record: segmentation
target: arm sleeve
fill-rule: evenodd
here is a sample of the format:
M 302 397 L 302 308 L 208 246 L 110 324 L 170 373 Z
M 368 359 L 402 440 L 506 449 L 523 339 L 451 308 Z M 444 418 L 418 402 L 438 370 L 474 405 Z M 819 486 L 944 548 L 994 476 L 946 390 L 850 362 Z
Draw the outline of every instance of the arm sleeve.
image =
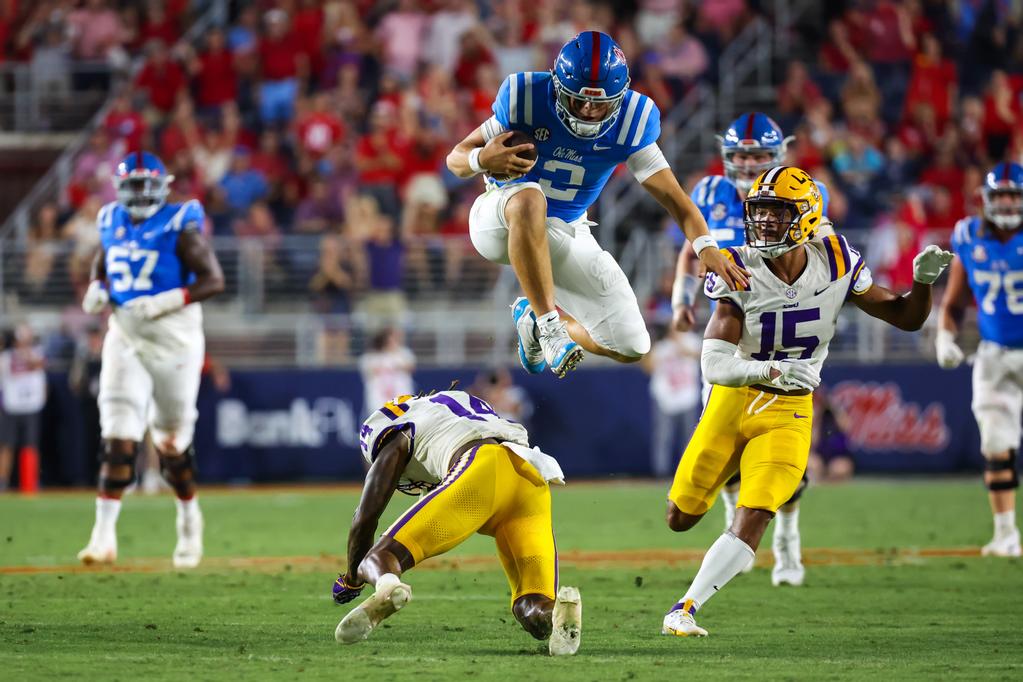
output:
M 852 264 L 850 272 L 850 278 L 849 293 L 856 295 L 861 295 L 871 288 L 873 284 L 872 273 L 859 252 L 851 246 L 848 247 Z
M 659 139 L 661 130 L 659 109 L 651 98 L 643 96 L 638 108 L 638 120 L 636 129 L 630 142 L 632 146 L 638 149 L 644 148 L 654 143 Z
M 704 339 L 701 357 L 701 367 L 704 379 L 711 384 L 733 387 L 739 387 L 768 381 L 771 362 L 746 360 L 736 356 L 737 345 L 718 339 Z
M 657 143 L 653 142 L 630 155 L 627 160 L 627 166 L 637 181 L 642 183 L 659 171 L 670 168 L 668 163 Z
M 509 115 L 510 107 L 510 95 L 513 83 L 518 75 L 513 73 L 504 80 L 500 87 L 492 107 L 494 115 L 493 119 L 504 129 L 510 129 Z
M 485 142 L 489 142 L 490 140 L 504 132 L 506 132 L 507 128 L 499 122 L 496 115 L 486 120 L 481 126 Z
M 190 230 L 195 230 L 201 233 L 205 222 L 205 215 L 203 207 L 198 201 L 193 199 L 185 203 L 172 218 L 167 226 L 170 231 L 179 232 Z

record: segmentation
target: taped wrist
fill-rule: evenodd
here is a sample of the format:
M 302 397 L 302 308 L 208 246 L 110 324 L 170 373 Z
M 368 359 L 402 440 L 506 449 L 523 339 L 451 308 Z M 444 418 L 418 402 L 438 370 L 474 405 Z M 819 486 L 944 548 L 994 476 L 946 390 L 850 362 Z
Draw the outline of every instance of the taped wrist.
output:
M 709 383 L 728 387 L 741 387 L 768 380 L 771 364 L 765 361 L 752 361 L 736 357 L 737 345 L 720 339 L 704 339 L 701 357 L 701 367 L 704 377 Z
M 482 151 L 483 147 L 476 147 L 469 152 L 468 157 L 468 164 L 471 170 L 476 174 L 480 174 L 485 172 L 485 170 L 481 165 L 479 161 L 479 157 Z
M 702 235 L 693 240 L 692 244 L 694 251 L 698 256 L 703 251 L 708 248 L 713 248 L 717 249 L 718 245 L 715 239 L 708 235 Z

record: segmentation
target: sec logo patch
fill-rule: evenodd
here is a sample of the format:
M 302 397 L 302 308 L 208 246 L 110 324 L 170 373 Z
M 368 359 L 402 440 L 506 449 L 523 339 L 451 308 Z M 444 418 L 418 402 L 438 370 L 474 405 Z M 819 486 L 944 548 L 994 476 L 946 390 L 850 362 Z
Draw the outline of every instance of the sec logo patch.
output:
M 974 261 L 979 263 L 987 260 L 987 256 L 985 248 L 982 245 L 978 244 L 974 246 L 972 256 Z
M 550 129 L 543 127 L 534 130 L 533 135 L 535 139 L 541 142 L 547 141 L 550 137 Z
M 727 207 L 723 204 L 719 203 L 714 205 L 711 211 L 711 218 L 714 220 L 721 220 L 725 218 L 727 214 Z

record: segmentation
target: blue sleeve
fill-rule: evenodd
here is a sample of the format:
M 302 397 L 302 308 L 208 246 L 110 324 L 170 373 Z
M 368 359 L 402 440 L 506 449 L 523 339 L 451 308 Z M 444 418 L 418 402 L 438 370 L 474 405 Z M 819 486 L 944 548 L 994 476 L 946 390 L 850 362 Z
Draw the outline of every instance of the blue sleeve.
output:
M 652 99 L 644 96 L 646 100 L 643 104 L 641 111 L 639 125 L 643 126 L 638 144 L 634 144 L 633 146 L 640 149 L 657 142 L 660 136 L 661 129 L 659 109 Z M 651 105 L 648 112 L 646 111 L 647 101 Z M 644 113 L 646 119 L 644 122 Z
M 691 198 L 703 215 L 706 220 L 713 205 L 714 205 L 713 176 L 706 176 L 697 183 L 691 194 Z
M 970 234 L 971 222 L 969 218 L 964 218 L 957 222 L 954 228 L 951 243 L 952 250 L 956 255 L 965 260 L 964 249 L 965 244 L 970 241 Z
M 512 81 L 518 77 L 518 74 L 512 74 L 502 82 L 492 107 L 494 114 L 500 124 L 506 129 L 512 128 L 509 121 L 510 98 L 510 94 L 512 87 Z
M 188 201 L 177 211 L 168 224 L 167 229 L 171 231 L 178 232 L 189 230 L 195 230 L 202 232 L 205 221 L 205 215 L 204 210 L 199 201 L 194 199 Z

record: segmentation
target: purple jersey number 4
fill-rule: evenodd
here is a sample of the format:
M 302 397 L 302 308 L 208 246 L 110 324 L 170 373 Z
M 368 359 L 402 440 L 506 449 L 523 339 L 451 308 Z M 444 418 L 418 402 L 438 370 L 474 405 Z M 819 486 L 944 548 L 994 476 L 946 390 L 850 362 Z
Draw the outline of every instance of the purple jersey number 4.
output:
M 430 398 L 430 402 L 440 404 L 446 407 L 457 416 L 468 419 L 478 421 L 485 421 L 488 416 L 498 417 L 497 413 L 484 401 L 470 394 L 469 396 L 469 402 L 472 412 L 466 409 L 463 405 L 453 398 L 449 396 L 441 394 Z

